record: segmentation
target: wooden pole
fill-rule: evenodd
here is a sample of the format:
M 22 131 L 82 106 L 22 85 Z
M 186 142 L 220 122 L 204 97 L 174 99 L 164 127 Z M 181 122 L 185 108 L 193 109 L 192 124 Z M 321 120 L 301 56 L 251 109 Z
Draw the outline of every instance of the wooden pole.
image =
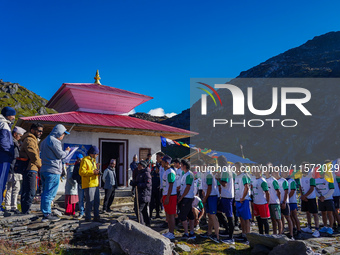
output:
M 136 198 L 137 212 L 138 223 L 140 223 L 140 218 L 139 205 L 138 192 L 138 188 L 136 185 Z

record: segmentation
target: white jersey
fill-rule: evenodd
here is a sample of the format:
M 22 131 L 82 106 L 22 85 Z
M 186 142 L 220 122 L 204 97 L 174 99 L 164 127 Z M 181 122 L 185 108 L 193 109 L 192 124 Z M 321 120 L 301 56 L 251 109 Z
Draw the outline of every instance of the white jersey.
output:
M 259 178 L 254 180 L 252 186 L 253 184 L 253 195 L 254 201 L 253 199 L 254 204 L 262 205 L 263 204 L 267 204 L 266 195 L 265 196 L 265 191 L 268 191 L 268 186 L 266 180 L 262 177 Z
M 325 198 L 325 200 L 333 200 L 334 184 L 335 183 L 330 183 L 326 180 L 323 178 L 319 178 L 315 179 L 316 188 L 316 193 L 318 197 L 324 196 Z M 333 192 L 328 192 L 331 190 Z
M 181 182 L 180 191 L 181 196 L 182 196 L 188 184 L 189 186 L 190 184 L 190 189 L 186 196 L 183 198 L 194 198 L 194 186 L 193 182 L 194 178 L 193 173 L 190 171 L 186 172 L 181 178 Z
M 228 172 L 222 172 L 221 181 L 226 182 L 226 186 L 224 187 L 221 183 L 221 198 L 234 198 L 234 181 L 232 175 L 232 173 Z
M 184 173 L 180 167 L 179 169 L 175 170 L 176 174 L 176 184 L 178 188 L 181 184 L 181 179 Z
M 245 198 L 246 200 L 250 200 L 250 191 L 251 193 L 250 184 L 250 180 L 249 176 L 245 173 L 241 173 L 240 175 L 236 175 L 234 184 L 235 188 L 235 201 L 240 201 L 240 200 L 243 196 L 245 185 L 248 184 L 249 188 L 248 192 Z
M 204 206 L 201 199 L 197 196 L 194 196 L 194 201 L 193 199 L 192 206 L 193 208 L 197 208 L 197 209 L 201 210 L 205 207 Z
M 306 194 L 309 190 L 311 186 L 313 186 L 315 187 L 315 179 L 307 176 L 306 177 L 302 177 L 300 180 L 301 190 L 302 190 L 302 194 Z M 307 195 L 307 199 L 312 199 L 316 198 L 315 188 L 314 188 L 313 192 L 308 196 Z
M 280 190 L 279 185 L 276 179 L 272 176 L 266 179 L 270 196 L 269 204 L 280 204 L 280 201 L 277 195 L 277 190 Z
M 193 183 L 194 187 L 194 191 L 195 197 L 198 193 L 199 187 L 201 185 L 201 181 L 198 177 L 195 181 L 194 179 L 194 185 Z
M 289 203 L 289 192 L 288 188 L 289 189 L 287 180 L 283 178 L 281 178 L 277 180 L 279 185 L 281 196 L 280 202 L 283 203 L 285 194 L 285 190 L 286 191 L 288 192 L 285 203 Z
M 207 190 L 209 185 L 212 185 L 212 187 L 211 191 L 210 196 L 219 196 L 219 192 L 216 179 L 215 180 L 215 176 L 212 175 L 211 171 L 207 171 L 205 174 L 202 184 L 203 189 L 205 193 L 206 194 L 207 194 Z
M 292 189 L 293 191 L 294 189 L 294 193 L 291 198 L 290 196 L 289 198 L 289 203 L 297 203 L 297 197 L 296 193 L 297 187 L 295 180 L 291 178 L 289 178 L 288 180 L 287 178 L 288 184 L 288 188 L 289 186 L 288 193 L 288 197 Z
M 171 168 L 170 168 L 164 172 L 162 179 L 163 196 L 168 194 L 169 184 L 169 183 L 173 183 L 173 185 L 171 195 L 175 195 L 177 194 L 176 187 L 177 189 L 176 182 L 176 175 L 175 171 Z

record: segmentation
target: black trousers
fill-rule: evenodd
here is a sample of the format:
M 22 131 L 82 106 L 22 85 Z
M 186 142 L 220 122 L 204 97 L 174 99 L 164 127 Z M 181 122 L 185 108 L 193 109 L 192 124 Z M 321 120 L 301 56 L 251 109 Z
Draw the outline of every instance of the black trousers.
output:
M 110 188 L 112 189 L 105 189 L 105 194 L 103 206 L 103 210 L 110 210 L 110 206 L 111 206 L 114 200 L 115 194 L 115 187 Z
M 150 226 L 150 220 L 148 212 L 148 202 L 143 202 L 139 201 L 139 210 L 140 224 L 148 226 Z M 137 222 L 138 220 L 138 216 L 137 203 L 135 198 L 135 201 L 134 206 L 136 217 L 137 215 Z
M 151 200 L 149 208 L 150 213 L 150 218 L 152 217 L 152 213 L 155 208 L 156 211 L 156 216 L 159 216 L 160 211 L 161 207 L 161 201 L 160 203 L 161 197 L 161 193 L 160 189 L 157 189 L 153 191 L 151 195 Z
M 28 213 L 31 207 L 34 197 L 36 193 L 36 182 L 37 172 L 35 171 L 24 171 L 23 176 L 22 188 L 21 201 L 21 205 L 22 213 L 24 214 Z

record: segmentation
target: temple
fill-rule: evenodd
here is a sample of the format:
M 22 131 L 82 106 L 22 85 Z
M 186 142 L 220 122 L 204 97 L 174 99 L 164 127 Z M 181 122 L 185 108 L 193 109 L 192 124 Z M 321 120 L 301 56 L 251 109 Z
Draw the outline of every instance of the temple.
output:
M 64 83 L 52 97 L 49 101 L 46 106 L 55 109 L 59 113 L 54 114 L 26 117 L 19 118 L 17 125 L 29 130 L 30 124 L 38 122 L 44 124 L 44 136 L 46 137 L 56 124 L 62 124 L 69 130 L 71 130 L 71 135 L 64 138 L 63 143 L 64 149 L 68 146 L 77 146 L 79 151 L 85 155 L 88 148 L 92 145 L 98 146 L 100 150 L 100 154 L 98 159 L 102 172 L 108 165 L 109 161 L 113 158 L 117 160 L 116 174 L 120 186 L 127 186 L 129 175 L 129 165 L 134 154 L 138 155 L 140 159 L 145 159 L 148 153 L 153 154 L 161 150 L 161 146 L 160 135 L 173 140 L 192 136 L 198 134 L 190 131 L 161 124 L 127 116 L 127 113 L 139 105 L 152 99 L 152 97 L 116 88 L 100 84 L 99 72 L 97 71 L 95 78 L 95 83 Z

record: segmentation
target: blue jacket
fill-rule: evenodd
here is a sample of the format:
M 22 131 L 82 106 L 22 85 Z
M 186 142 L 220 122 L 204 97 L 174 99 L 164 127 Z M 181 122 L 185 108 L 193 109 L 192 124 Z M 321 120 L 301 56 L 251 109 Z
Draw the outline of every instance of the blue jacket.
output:
M 14 158 L 14 144 L 13 139 L 10 128 L 11 122 L 7 120 L 4 116 L 0 114 L 0 163 L 9 162 L 7 163 L 12 163 L 12 162 Z
M 40 149 L 41 150 L 41 154 L 42 166 L 40 170 L 40 172 L 47 172 L 55 174 L 61 174 L 62 172 L 62 159 L 63 159 L 67 156 L 69 152 L 67 151 L 63 151 L 61 141 L 56 138 L 59 138 L 66 130 L 66 129 L 63 125 L 59 124 L 53 128 L 53 129 L 47 138 L 43 141 L 42 141 Z
M 114 186 L 116 189 L 117 185 L 117 181 L 116 178 L 115 169 L 111 169 L 109 166 L 104 172 L 102 178 L 102 179 L 104 183 L 104 189 L 112 189 Z

